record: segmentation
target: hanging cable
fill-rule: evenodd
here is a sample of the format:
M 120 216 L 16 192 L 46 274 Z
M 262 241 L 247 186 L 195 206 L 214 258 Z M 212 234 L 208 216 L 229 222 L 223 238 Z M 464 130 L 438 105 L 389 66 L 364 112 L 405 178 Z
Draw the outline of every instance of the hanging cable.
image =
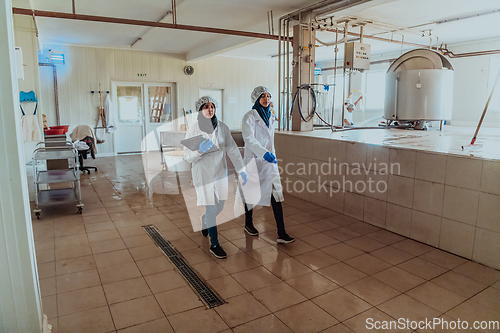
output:
M 292 100 L 292 101 L 289 112 L 290 116 L 292 112 L 294 104 L 301 89 L 306 89 L 310 91 L 313 97 L 313 102 L 314 102 L 312 111 L 307 117 L 307 119 L 303 117 L 301 105 L 300 100 L 297 105 L 300 116 L 304 122 L 308 122 L 311 121 L 316 113 L 316 105 L 317 107 L 316 95 L 313 88 L 311 86 L 307 84 L 303 84 L 297 89 Z

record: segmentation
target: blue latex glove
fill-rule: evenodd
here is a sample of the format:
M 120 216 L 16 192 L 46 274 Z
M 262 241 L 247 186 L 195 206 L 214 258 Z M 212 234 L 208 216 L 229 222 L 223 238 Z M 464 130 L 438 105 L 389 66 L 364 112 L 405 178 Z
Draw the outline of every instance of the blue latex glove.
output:
M 248 177 L 246 173 L 245 172 L 241 172 L 240 175 L 243 181 L 242 186 L 246 185 L 247 181 L 248 181 Z
M 267 151 L 263 157 L 265 161 L 266 160 L 267 162 L 277 164 L 277 162 L 276 158 L 272 153 L 268 152 Z
M 210 139 L 206 139 L 206 140 L 201 143 L 200 143 L 199 147 L 199 151 L 203 153 L 204 153 L 210 149 L 213 145 L 213 143 Z

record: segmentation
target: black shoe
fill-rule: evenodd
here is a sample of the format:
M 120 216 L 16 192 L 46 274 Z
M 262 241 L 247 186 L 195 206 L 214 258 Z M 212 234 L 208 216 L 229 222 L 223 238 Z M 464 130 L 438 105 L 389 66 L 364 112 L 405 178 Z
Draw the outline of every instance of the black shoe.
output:
M 202 235 L 205 237 L 209 236 L 208 235 L 208 230 L 204 221 L 204 219 L 205 215 L 201 215 L 200 217 L 201 223 L 201 230 L 200 230 Z
M 220 245 L 217 245 L 214 247 L 211 246 L 209 250 L 215 257 L 219 259 L 223 259 L 227 257 L 227 255 L 225 251 L 224 251 Z
M 257 236 L 259 233 L 257 229 L 252 225 L 251 226 L 245 225 L 245 229 L 244 227 L 245 232 L 252 236 Z
M 295 239 L 291 237 L 287 234 L 286 234 L 282 236 L 278 236 L 277 243 L 287 244 L 288 243 L 294 242 Z

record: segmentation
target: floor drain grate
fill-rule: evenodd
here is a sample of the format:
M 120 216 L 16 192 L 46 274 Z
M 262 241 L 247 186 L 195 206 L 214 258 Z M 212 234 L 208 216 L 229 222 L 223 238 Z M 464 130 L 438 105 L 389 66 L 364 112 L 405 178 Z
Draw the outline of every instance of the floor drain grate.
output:
M 163 237 L 153 225 L 142 226 L 143 228 L 153 240 L 156 244 L 176 267 L 191 287 L 198 295 L 203 303 L 209 308 L 218 307 L 226 302 L 202 280 L 189 264 L 175 248 L 166 240 Z

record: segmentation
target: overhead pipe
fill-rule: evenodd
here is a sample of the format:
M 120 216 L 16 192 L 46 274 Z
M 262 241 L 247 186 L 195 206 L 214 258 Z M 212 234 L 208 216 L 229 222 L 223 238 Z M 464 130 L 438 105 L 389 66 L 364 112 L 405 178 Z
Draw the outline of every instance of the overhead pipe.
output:
M 157 27 L 161 28 L 183 30 L 228 35 L 265 39 L 274 40 L 278 40 L 278 36 L 274 35 L 227 29 L 186 25 L 174 24 L 150 21 L 109 17 L 68 13 L 44 11 L 13 7 L 13 14 L 41 17 L 55 18 L 76 20 L 98 22 L 131 25 Z

